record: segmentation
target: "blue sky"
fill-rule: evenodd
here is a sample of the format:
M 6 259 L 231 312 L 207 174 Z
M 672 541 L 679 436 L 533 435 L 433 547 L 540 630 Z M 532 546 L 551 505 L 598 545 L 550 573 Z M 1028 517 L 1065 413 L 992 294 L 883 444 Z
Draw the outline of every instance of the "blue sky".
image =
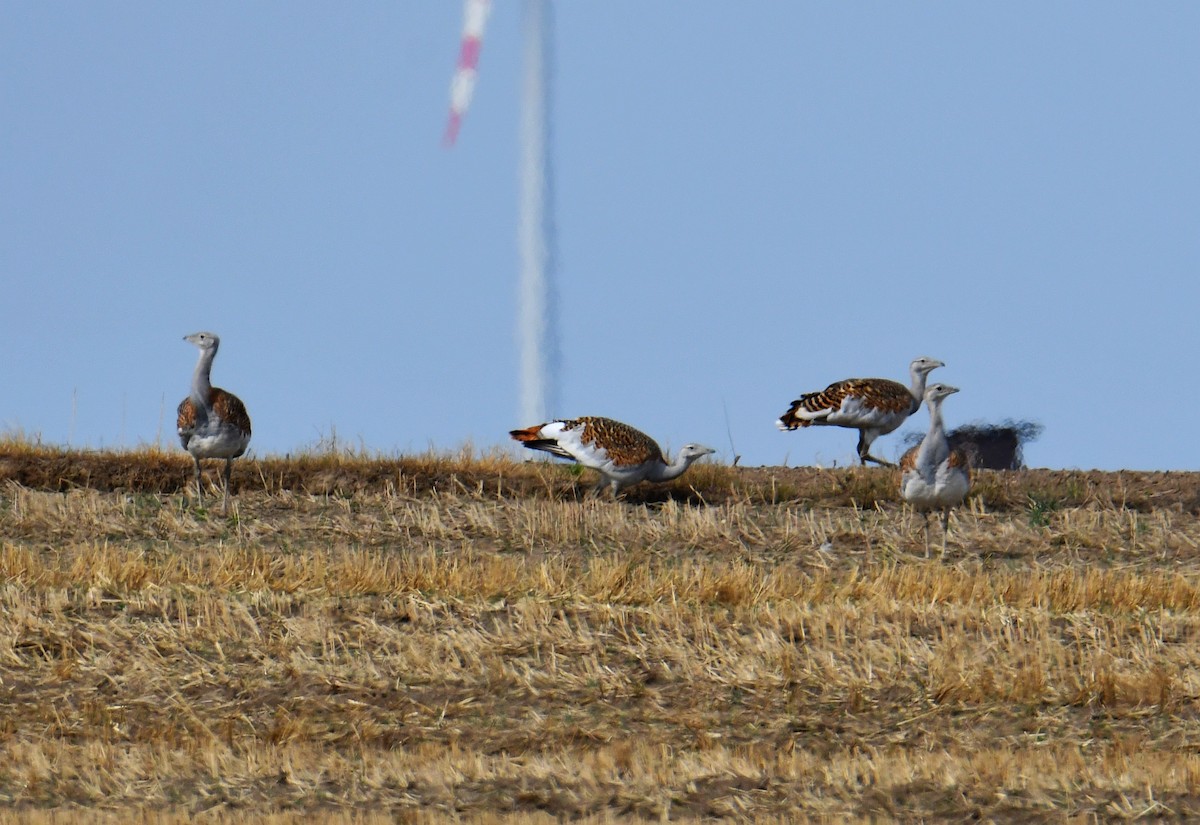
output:
M 556 5 L 554 140 L 563 366 L 560 415 L 607 414 L 643 428 L 670 449 L 697 440 L 747 464 L 842 464 L 853 459 L 855 433 L 836 429 L 778 433 L 772 422 L 798 394 L 851 375 L 905 378 L 909 360 L 925 353 L 948 363 L 933 376 L 963 389 L 945 405 L 948 424 L 1032 418 L 1046 431 L 1025 453 L 1032 467 L 1196 469 L 1190 427 L 1200 396 L 1194 373 L 1200 232 L 1200 4 L 1189 2 L 658 3 L 578 0 Z M 0 306 L 0 426 L 79 446 L 174 445 L 173 408 L 186 393 L 196 353 L 181 336 L 205 328 L 223 338 L 212 378 L 248 403 L 257 454 L 283 454 L 329 437 L 385 453 L 503 444 L 517 420 L 516 233 L 520 3 L 494 0 L 474 102 L 453 151 L 440 145 L 462 20 L 458 2 L 2 3 L 0 12 L 0 254 L 5 296 Z M 902 431 L 877 441 L 876 454 L 895 457 L 905 431 L 926 428 L 924 410 Z

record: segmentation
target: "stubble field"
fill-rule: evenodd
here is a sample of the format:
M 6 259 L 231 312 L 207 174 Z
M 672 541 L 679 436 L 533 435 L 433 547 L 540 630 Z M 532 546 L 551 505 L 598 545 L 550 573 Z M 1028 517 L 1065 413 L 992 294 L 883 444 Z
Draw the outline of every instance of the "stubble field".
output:
M 945 559 L 935 525 L 932 558 L 925 559 L 920 520 L 899 506 L 891 470 L 697 467 L 669 486 L 636 488 L 622 503 L 582 497 L 591 479 L 562 464 L 520 464 L 498 456 L 375 457 L 319 455 L 239 461 L 234 469 L 235 505 L 229 518 L 196 507 L 183 491 L 191 459 L 157 451 L 85 453 L 12 442 L 0 445 L 0 822 L 432 822 L 924 820 L 1043 822 L 1200 817 L 1200 655 L 1200 476 L 1188 473 L 984 472 L 968 505 L 955 514 Z

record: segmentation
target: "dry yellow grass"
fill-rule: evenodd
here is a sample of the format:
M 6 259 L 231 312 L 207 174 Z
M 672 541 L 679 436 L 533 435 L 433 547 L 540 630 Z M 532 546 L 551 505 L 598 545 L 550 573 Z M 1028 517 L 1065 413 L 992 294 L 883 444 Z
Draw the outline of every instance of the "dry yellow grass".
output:
M 195 510 L 181 492 L 188 464 L 168 453 L 87 454 L 8 444 L 0 453 L 0 601 L 0 822 L 431 822 L 920 820 L 1067 821 L 1200 817 L 1200 648 L 1200 525 L 1194 474 L 985 473 L 970 507 L 955 513 L 947 558 L 924 560 L 919 519 L 899 508 L 889 472 L 697 468 L 666 490 L 640 489 L 626 502 L 576 500 L 582 484 L 566 467 L 516 464 L 497 456 L 385 459 L 321 456 L 243 462 L 231 518 Z

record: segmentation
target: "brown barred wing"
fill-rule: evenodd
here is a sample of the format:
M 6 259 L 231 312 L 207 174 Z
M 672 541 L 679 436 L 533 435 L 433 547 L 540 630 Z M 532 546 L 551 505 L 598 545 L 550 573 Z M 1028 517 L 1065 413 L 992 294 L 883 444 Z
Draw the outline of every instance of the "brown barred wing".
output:
M 601 417 L 583 417 L 563 423 L 572 431 L 582 424 L 581 441 L 585 444 L 603 449 L 615 466 L 632 466 L 656 460 L 663 461 L 663 455 L 660 447 L 651 437 L 631 426 L 612 419 Z
M 230 392 L 215 387 L 210 391 L 209 399 L 213 414 L 221 421 L 228 425 L 235 427 L 247 436 L 252 433 L 251 422 L 245 406 L 239 398 Z
M 804 394 L 798 399 L 793 400 L 788 410 L 779 418 L 778 423 L 781 429 L 794 429 L 819 423 L 832 412 L 839 408 L 845 396 L 847 386 L 853 383 L 853 380 L 836 382 L 828 386 L 825 390 Z
M 190 397 L 186 397 L 179 405 L 177 411 L 177 432 L 180 438 L 182 446 L 186 449 L 188 444 L 188 440 L 196 428 L 197 418 L 196 406 Z
M 895 413 L 907 413 L 913 408 L 914 400 L 910 390 L 901 383 L 887 379 L 873 378 L 875 379 L 854 379 L 834 385 L 830 389 L 836 387 L 835 394 L 839 408 L 849 399 L 857 400 L 861 405 L 880 412 Z
M 818 392 L 808 393 L 793 401 L 791 407 L 779 420 L 779 426 L 785 430 L 817 424 L 837 424 L 843 426 L 875 426 L 879 417 L 887 418 L 910 413 L 914 403 L 910 390 L 902 384 L 888 379 L 869 378 L 838 381 Z

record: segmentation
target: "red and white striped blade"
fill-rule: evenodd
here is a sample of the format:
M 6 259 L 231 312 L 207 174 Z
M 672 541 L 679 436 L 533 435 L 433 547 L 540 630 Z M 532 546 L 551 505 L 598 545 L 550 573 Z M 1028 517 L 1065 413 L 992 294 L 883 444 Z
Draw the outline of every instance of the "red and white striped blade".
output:
M 464 7 L 464 21 L 460 52 L 450 91 L 450 112 L 443 140 L 446 146 L 454 146 L 464 116 L 470 104 L 477 76 L 477 69 L 484 31 L 492 0 L 466 0 Z

